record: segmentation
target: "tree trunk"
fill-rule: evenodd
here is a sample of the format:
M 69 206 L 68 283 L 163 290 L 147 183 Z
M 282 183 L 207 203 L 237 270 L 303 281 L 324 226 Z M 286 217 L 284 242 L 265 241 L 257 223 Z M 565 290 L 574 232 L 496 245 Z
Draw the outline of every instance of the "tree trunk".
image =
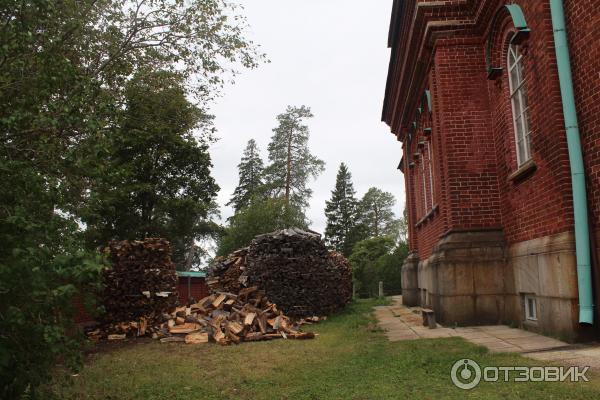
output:
M 378 207 L 376 206 L 374 207 L 375 219 L 375 236 L 378 237 L 379 237 L 379 216 Z
M 285 197 L 286 205 L 290 203 L 291 180 L 291 148 L 293 132 L 293 128 L 291 128 L 288 138 L 287 155 L 287 169 L 286 174 L 285 193 Z

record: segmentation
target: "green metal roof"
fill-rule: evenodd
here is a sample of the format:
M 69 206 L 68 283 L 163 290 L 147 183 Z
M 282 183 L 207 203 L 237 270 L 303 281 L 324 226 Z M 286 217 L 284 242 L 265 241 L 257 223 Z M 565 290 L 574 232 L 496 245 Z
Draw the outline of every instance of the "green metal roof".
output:
M 177 275 L 180 277 L 202 278 L 204 278 L 206 277 L 206 273 L 205 272 L 195 271 L 177 271 Z

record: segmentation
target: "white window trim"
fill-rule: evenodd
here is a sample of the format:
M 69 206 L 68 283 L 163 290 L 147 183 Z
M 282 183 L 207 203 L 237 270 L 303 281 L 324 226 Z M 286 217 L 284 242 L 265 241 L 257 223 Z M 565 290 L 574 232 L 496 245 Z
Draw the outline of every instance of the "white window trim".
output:
M 531 126 L 529 116 L 529 107 L 524 105 L 528 103 L 525 81 L 523 75 L 523 66 L 522 64 L 523 56 L 519 51 L 518 46 L 510 44 L 507 54 L 507 60 L 510 96 L 514 132 L 517 157 L 517 162 L 519 167 L 531 159 L 531 148 L 530 144 Z M 516 68 L 517 82 L 513 81 L 513 72 Z M 510 59 L 512 55 L 514 62 Z M 517 97 L 519 99 L 517 108 Z
M 537 300 L 535 295 L 525 295 L 524 298 L 525 315 L 525 319 L 528 321 L 536 321 L 538 320 L 537 315 Z M 529 307 L 529 303 L 530 299 L 533 303 L 533 314 L 530 313 Z
M 427 214 L 429 210 L 428 205 L 428 199 L 427 188 L 425 170 L 425 156 L 423 153 L 421 156 L 421 165 L 422 175 L 423 189 L 424 209 L 424 211 L 423 216 Z
M 430 179 L 430 193 L 431 205 L 431 209 L 433 209 L 434 205 L 434 192 L 433 173 L 431 151 L 431 149 L 430 142 L 426 142 L 428 158 L 429 177 Z
M 419 217 L 423 218 L 431 212 L 433 211 L 435 205 L 434 201 L 434 193 L 433 170 L 430 143 L 429 141 L 425 141 L 426 149 L 420 151 L 420 173 L 419 179 L 422 183 L 423 203 L 423 211 Z M 429 186 L 427 180 L 427 175 L 429 178 Z

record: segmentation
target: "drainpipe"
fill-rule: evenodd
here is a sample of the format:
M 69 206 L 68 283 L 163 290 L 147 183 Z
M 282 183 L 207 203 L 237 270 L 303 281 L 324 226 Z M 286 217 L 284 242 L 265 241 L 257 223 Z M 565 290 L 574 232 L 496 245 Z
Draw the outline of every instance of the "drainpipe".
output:
M 589 229 L 587 199 L 583 159 L 578 120 L 575 104 L 571 65 L 566 28 L 566 23 L 563 0 L 550 0 L 556 54 L 567 140 L 572 180 L 573 203 L 574 213 L 576 250 L 579 298 L 579 323 L 593 324 L 593 310 L 592 279 L 590 249 L 590 233 Z

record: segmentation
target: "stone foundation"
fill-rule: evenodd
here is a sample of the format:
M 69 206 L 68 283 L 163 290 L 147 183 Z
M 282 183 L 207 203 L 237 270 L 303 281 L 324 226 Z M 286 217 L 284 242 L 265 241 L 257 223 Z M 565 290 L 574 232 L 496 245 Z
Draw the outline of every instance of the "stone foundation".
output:
M 578 295 L 574 235 L 570 232 L 536 239 L 507 246 L 502 231 L 454 232 L 445 235 L 435 247 L 431 256 L 425 260 L 419 260 L 416 254 L 411 254 L 402 266 L 403 289 L 403 302 L 409 306 L 420 305 L 435 309 L 437 320 L 446 326 L 462 325 L 509 324 L 570 340 L 579 339 L 582 329 L 578 322 Z M 537 321 L 527 320 L 525 316 L 525 295 L 535 296 Z
M 419 259 L 417 254 L 413 252 L 405 260 L 401 270 L 402 288 L 402 294 L 403 304 L 407 306 L 412 307 L 420 305 L 418 279 L 418 269 Z
M 457 232 L 446 235 L 436 246 L 431 257 L 419 263 L 418 277 L 421 294 L 421 304 L 431 307 L 435 310 L 438 320 L 447 325 L 484 324 L 493 324 L 501 322 L 504 314 L 504 297 L 505 291 L 504 278 L 505 272 L 504 239 L 501 231 L 487 231 L 485 232 Z
M 510 287 L 510 293 L 516 296 L 519 320 L 522 325 L 539 332 L 551 334 L 571 340 L 575 339 L 579 330 L 578 317 L 578 298 L 577 273 L 574 235 L 570 231 L 557 235 L 549 236 L 515 244 L 508 248 L 508 264 L 514 277 L 514 286 Z M 525 294 L 534 294 L 537 300 L 537 307 L 538 321 L 534 322 L 525 320 L 523 299 Z

